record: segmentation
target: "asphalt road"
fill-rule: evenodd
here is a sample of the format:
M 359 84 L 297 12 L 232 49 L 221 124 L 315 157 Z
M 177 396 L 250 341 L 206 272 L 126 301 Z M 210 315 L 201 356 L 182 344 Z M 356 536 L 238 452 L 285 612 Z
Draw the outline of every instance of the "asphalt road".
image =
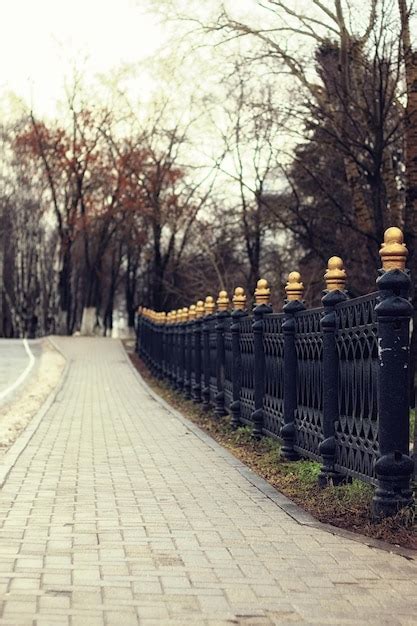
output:
M 4 392 L 11 388 L 14 383 L 25 370 L 29 364 L 30 360 L 23 343 L 22 339 L 0 339 L 0 401 L 6 401 L 9 397 L 9 393 L 4 397 Z M 36 361 L 39 357 L 41 353 L 41 343 L 38 341 L 28 341 L 30 348 L 35 358 L 35 364 L 28 376 L 36 369 Z

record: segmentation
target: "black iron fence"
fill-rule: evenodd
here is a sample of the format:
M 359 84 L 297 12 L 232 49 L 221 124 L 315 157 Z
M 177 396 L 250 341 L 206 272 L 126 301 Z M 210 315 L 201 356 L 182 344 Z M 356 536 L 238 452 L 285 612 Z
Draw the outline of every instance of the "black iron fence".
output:
M 174 388 L 220 417 L 229 413 L 233 427 L 249 423 L 255 439 L 267 434 L 282 441 L 282 454 L 288 460 L 308 458 L 321 462 L 320 485 L 335 484 L 352 477 L 375 484 L 374 511 L 376 516 L 389 515 L 412 502 L 411 480 L 413 468 L 409 447 L 409 327 L 412 310 L 408 297 L 410 281 L 405 265 L 407 252 L 400 229 L 392 228 L 386 231 L 381 253 L 383 264 L 377 283 L 378 292 L 349 300 L 345 287 L 346 276 L 342 261 L 337 256 L 330 259 L 325 276 L 326 284 L 321 308 L 306 310 L 302 300 L 303 288 L 298 272 L 290 273 L 286 289 L 287 300 L 281 313 L 274 313 L 269 304 L 270 291 L 266 280 L 258 280 L 254 308 L 246 310 L 246 297 L 242 288 L 236 288 L 231 311 L 226 291 L 220 291 L 216 313 L 214 301 L 210 296 L 187 309 L 162 313 L 141 309 L 137 321 L 138 352 L 155 376 L 169 382 Z

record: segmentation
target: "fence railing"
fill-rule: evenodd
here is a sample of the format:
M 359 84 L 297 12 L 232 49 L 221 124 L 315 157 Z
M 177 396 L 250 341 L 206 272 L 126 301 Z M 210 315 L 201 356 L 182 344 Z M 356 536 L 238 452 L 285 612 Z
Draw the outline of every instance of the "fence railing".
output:
M 282 443 L 282 455 L 289 461 L 304 457 L 321 462 L 320 485 L 337 484 L 348 478 L 357 478 L 376 486 L 373 502 L 375 517 L 387 516 L 412 503 L 411 480 L 413 469 L 409 446 L 409 330 L 412 308 L 408 298 L 410 279 L 405 266 L 407 251 L 399 228 L 389 228 L 380 252 L 383 267 L 377 280 L 377 292 L 350 300 L 345 289 L 346 275 L 341 258 L 331 257 L 325 275 L 326 286 L 321 308 L 307 310 L 303 302 L 303 285 L 297 272 L 290 273 L 286 287 L 287 299 L 282 312 L 273 312 L 269 304 L 270 290 L 266 279 L 258 280 L 253 310 L 247 310 L 244 289 L 235 289 L 231 311 L 227 293 L 221 290 L 217 302 L 217 313 L 212 296 L 189 307 L 163 314 L 141 307 L 137 321 L 137 343 L 139 354 L 155 376 L 168 382 L 176 389 L 219 417 L 230 413 L 232 427 L 249 424 L 256 439 L 266 435 L 278 438 Z

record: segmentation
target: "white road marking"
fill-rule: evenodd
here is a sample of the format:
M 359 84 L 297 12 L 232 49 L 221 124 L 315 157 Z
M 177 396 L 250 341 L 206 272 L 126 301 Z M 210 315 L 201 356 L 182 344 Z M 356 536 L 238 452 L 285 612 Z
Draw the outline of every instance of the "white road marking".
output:
M 32 352 L 26 338 L 21 341 L 23 341 L 23 345 L 28 356 L 29 362 L 24 371 L 20 375 L 14 382 L 14 383 L 4 390 L 0 392 L 0 400 L 4 399 L 8 395 L 21 385 L 28 375 L 32 369 L 35 362 L 35 358 Z

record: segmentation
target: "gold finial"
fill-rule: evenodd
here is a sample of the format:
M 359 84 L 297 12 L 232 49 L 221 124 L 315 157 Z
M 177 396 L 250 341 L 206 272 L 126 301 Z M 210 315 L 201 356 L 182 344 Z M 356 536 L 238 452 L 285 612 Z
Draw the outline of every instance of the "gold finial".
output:
M 188 321 L 188 317 L 189 317 L 188 313 L 188 309 L 187 307 L 183 307 L 182 312 L 182 321 L 184 322 Z
M 171 313 L 171 320 L 174 325 L 178 320 L 177 319 L 177 312 L 176 310 L 172 310 Z
M 219 293 L 217 301 L 218 311 L 227 311 L 229 307 L 229 303 L 230 304 L 227 292 L 223 290 L 222 289 Z
M 196 317 L 196 304 L 195 306 L 194 304 L 189 307 L 188 319 L 190 320 L 194 320 Z
M 204 315 L 204 302 L 201 300 L 200 299 L 197 303 L 196 308 L 196 317 L 199 318 L 203 317 Z
M 269 303 L 270 294 L 270 290 L 267 279 L 261 279 L 257 281 L 257 286 L 255 290 L 255 301 L 256 305 L 265 304 Z
M 383 269 L 386 270 L 399 269 L 404 270 L 406 265 L 406 261 L 408 254 L 407 246 L 404 243 L 404 237 L 402 231 L 396 227 L 389 227 L 384 234 L 384 241 L 379 252 L 381 257 Z
M 326 283 L 326 289 L 330 291 L 338 290 L 342 291 L 345 290 L 346 282 L 346 272 L 344 268 L 343 260 L 339 257 L 333 255 L 328 261 L 327 269 L 324 276 Z
M 160 323 L 164 325 L 168 322 L 167 317 L 167 313 L 165 312 L 161 312 L 160 317 L 161 317 L 160 322 Z
M 301 276 L 299 272 L 295 271 L 289 273 L 288 278 L 287 284 L 285 289 L 287 296 L 287 301 L 302 301 L 303 297 L 304 286 L 301 280 Z
M 244 289 L 242 287 L 238 287 L 234 289 L 233 301 L 234 310 L 244 310 L 246 306 L 246 297 Z
M 205 315 L 209 315 L 214 313 L 215 309 L 215 305 L 214 300 L 212 296 L 207 296 L 205 300 L 204 307 Z

